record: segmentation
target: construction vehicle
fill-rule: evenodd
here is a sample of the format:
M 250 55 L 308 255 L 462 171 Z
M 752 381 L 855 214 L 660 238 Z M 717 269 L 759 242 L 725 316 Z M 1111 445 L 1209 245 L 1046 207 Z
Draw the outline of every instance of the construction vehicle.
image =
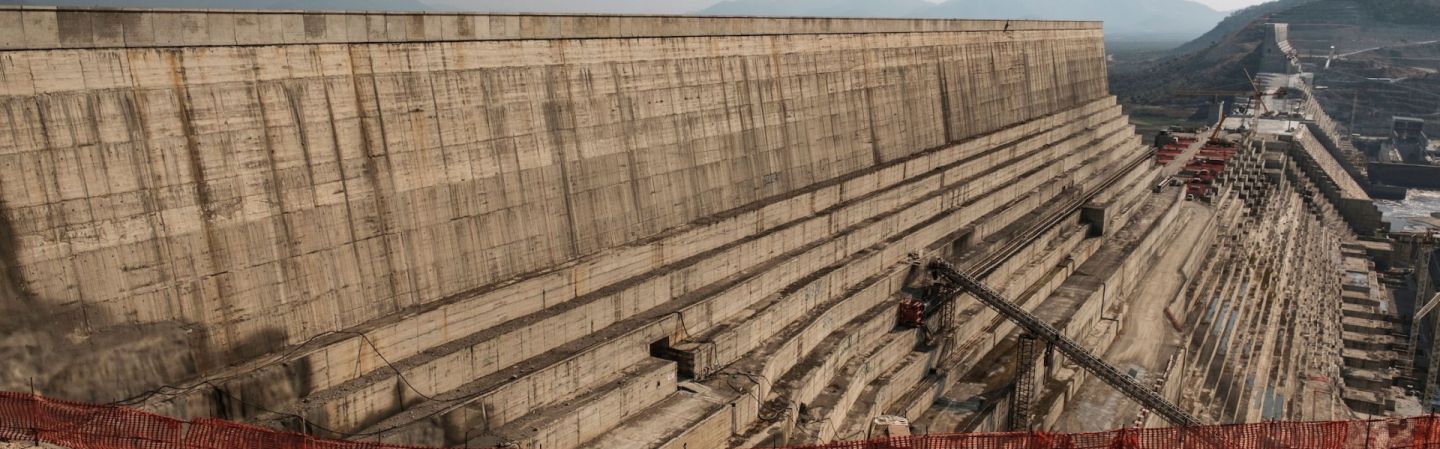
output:
M 1175 177 L 1173 176 L 1166 176 L 1152 186 L 1152 192 L 1157 193 L 1161 192 L 1164 187 L 1171 185 L 1174 181 Z

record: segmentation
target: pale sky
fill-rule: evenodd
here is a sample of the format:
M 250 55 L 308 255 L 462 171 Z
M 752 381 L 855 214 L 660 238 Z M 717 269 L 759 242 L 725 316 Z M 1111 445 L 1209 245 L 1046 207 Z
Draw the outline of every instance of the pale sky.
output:
M 1193 0 L 1209 6 L 1214 9 L 1221 11 L 1230 11 L 1266 2 L 1271 0 Z M 945 0 L 926 0 L 932 3 L 940 3 Z
M 682 14 L 703 9 L 721 0 L 420 0 L 426 4 L 463 10 L 557 12 L 561 11 L 580 12 L 647 13 Z M 1221 11 L 1229 11 L 1265 2 L 1270 0 L 1193 0 Z M 997 2 L 1006 0 L 971 0 L 979 2 Z M 940 3 L 946 0 L 926 0 L 932 3 Z M 0 4 L 6 4 L 8 0 L 0 0 Z
M 1266 0 L 1194 0 L 1207 5 L 1217 10 L 1224 11 L 1229 11 L 1265 2 Z

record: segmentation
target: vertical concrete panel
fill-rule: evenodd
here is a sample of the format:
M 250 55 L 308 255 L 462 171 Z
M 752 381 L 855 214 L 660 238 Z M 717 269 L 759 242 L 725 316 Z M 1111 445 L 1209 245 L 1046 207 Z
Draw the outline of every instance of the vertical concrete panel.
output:
M 401 41 L 408 40 L 410 35 L 409 26 L 412 21 L 409 17 L 398 15 L 383 15 L 378 17 L 382 18 L 384 22 L 384 31 L 383 40 L 388 41 Z
M 56 10 L 34 9 L 26 9 L 21 11 L 22 23 L 25 44 L 27 48 L 53 48 L 60 45 L 59 26 Z
M 93 44 L 97 47 L 117 47 L 125 45 L 124 13 L 114 12 L 93 12 L 91 17 L 93 37 Z
M 236 14 L 228 13 L 211 12 L 206 14 L 206 27 L 205 34 L 207 37 L 206 42 L 212 45 L 232 45 L 237 44 L 235 24 L 235 20 Z
M 370 41 L 369 24 L 368 16 L 360 14 L 348 14 L 344 15 L 335 16 L 343 21 L 344 25 L 344 33 L 334 42 L 366 42 Z
M 390 40 L 387 30 L 389 25 L 387 16 L 378 14 L 370 14 L 365 16 L 366 20 L 366 42 L 384 42 Z
M 340 43 L 348 41 L 349 29 L 349 19 L 356 15 L 346 14 L 324 14 L 325 32 L 323 36 L 313 40 L 310 42 L 329 43 Z
M 276 35 L 281 37 L 280 42 L 288 44 L 295 44 L 309 42 L 307 40 L 303 14 L 277 14 L 280 34 Z
M 92 27 L 93 13 L 81 11 L 57 11 L 57 29 L 60 45 L 71 48 L 86 48 L 94 45 L 94 35 Z
M 442 23 L 446 16 L 430 15 L 421 16 L 421 25 L 424 31 L 422 39 L 429 41 L 434 41 L 444 39 L 444 27 Z
M 267 31 L 264 28 L 262 16 L 258 14 L 246 13 L 238 13 L 231 16 L 235 41 L 239 45 L 245 45 L 258 44 L 264 42 Z
M 301 17 L 304 34 L 304 42 L 312 43 L 325 42 L 328 32 L 328 14 L 303 14 Z
M 0 48 L 24 48 L 25 44 L 24 24 L 22 11 L 17 9 L 0 10 Z

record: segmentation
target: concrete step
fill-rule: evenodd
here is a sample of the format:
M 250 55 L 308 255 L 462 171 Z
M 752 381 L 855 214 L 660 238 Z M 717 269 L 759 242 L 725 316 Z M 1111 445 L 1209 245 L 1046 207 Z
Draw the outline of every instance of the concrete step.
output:
M 742 350 L 748 345 L 738 345 L 726 344 L 734 335 L 755 334 L 755 332 L 746 332 L 748 326 L 760 322 L 772 321 L 781 322 L 787 322 L 796 317 L 796 312 L 804 311 L 804 308 L 794 309 L 788 314 L 775 314 L 776 305 L 789 304 L 780 300 L 779 296 L 772 296 L 768 301 L 762 302 L 733 318 L 731 323 L 722 325 L 714 331 L 714 335 L 708 334 L 701 335 L 696 340 L 705 341 L 716 341 L 721 348 L 733 347 Z M 812 282 L 812 284 L 788 286 L 783 292 L 803 292 L 808 299 L 816 290 L 823 291 L 828 286 L 820 282 Z M 828 268 L 814 274 L 817 281 L 827 275 Z M 718 357 L 716 363 L 721 364 L 730 359 L 726 357 Z M 751 317 L 781 317 L 777 319 L 755 319 Z M 834 289 L 833 285 L 828 289 Z
M 271 408 L 284 408 L 299 397 L 338 386 L 389 367 L 376 353 L 391 361 L 400 361 L 446 343 L 475 334 L 527 314 L 581 297 L 649 272 L 672 267 L 677 262 L 805 217 L 836 202 L 854 199 L 904 178 L 888 174 L 935 161 L 953 160 L 988 151 L 989 146 L 1040 133 L 1098 113 L 1118 113 L 1113 98 L 1107 97 L 1046 117 L 1019 124 L 945 148 L 928 151 L 855 174 L 849 181 L 836 180 L 820 183 L 785 200 L 755 205 L 720 214 L 715 219 L 674 230 L 635 245 L 612 249 L 545 271 L 429 303 L 291 348 L 286 349 L 283 357 L 264 358 L 210 375 L 228 391 Z M 147 408 L 172 411 L 185 416 L 203 416 L 215 410 L 210 389 L 200 388 L 175 396 L 160 396 L 146 404 Z M 701 278 L 717 270 L 707 265 L 681 271 L 686 277 Z M 289 395 L 260 394 L 262 390 L 287 390 Z M 290 379 L 288 388 L 275 388 L 276 380 Z M 684 280 L 674 285 L 688 285 Z
M 1014 272 L 1015 281 L 995 284 L 1000 287 L 1028 288 L 1017 299 L 1027 304 L 1038 303 L 1038 301 L 1024 301 L 1024 298 L 1042 298 L 1058 285 L 1059 281 L 1046 281 L 1043 275 L 1053 271 L 1045 267 L 1053 267 L 1068 255 L 1074 255 L 1082 263 L 1089 253 L 1075 250 L 1084 237 L 1083 226 L 1075 225 L 1068 227 L 1058 227 L 1047 236 L 1038 239 L 1019 254 L 1006 262 L 990 277 L 1007 276 Z M 830 355 L 818 349 L 812 352 L 812 358 L 818 355 L 821 359 L 816 366 L 823 372 L 817 373 L 815 368 L 807 370 L 793 369 L 777 383 L 785 391 L 794 391 L 798 389 L 789 384 L 795 379 L 801 379 L 804 385 L 801 389 L 817 390 L 828 382 L 831 376 L 823 373 L 833 373 L 834 366 L 846 360 L 841 354 Z M 732 447 L 753 447 L 783 443 L 790 432 L 790 422 L 759 423 L 739 439 L 732 442 Z M 897 382 L 888 388 L 896 395 L 906 392 L 913 382 Z M 810 397 L 815 393 L 801 394 L 784 393 L 790 397 Z M 820 362 L 831 367 L 827 370 L 819 366 Z M 840 336 L 848 335 L 848 331 L 841 331 Z M 794 404 L 789 404 L 787 409 L 794 410 Z M 1023 264 L 1025 269 L 1012 268 Z M 962 330 L 958 333 L 974 333 Z M 889 405 L 888 400 L 880 405 Z
M 835 373 L 824 390 L 811 402 L 801 407 L 795 433 L 791 438 L 792 442 L 803 444 L 827 442 L 835 438 L 851 406 L 861 393 L 865 386 L 912 353 L 918 334 L 917 329 L 904 329 L 889 333 L 877 342 L 877 346 L 868 352 L 851 358 Z
M 831 266 L 810 275 L 815 279 L 811 282 L 788 286 L 776 295 L 747 309 L 713 331 L 700 336 L 699 340 L 718 348 L 717 352 L 705 356 L 711 358 L 707 363 L 716 366 L 722 365 L 734 360 L 742 353 L 754 347 L 755 338 L 750 337 L 747 344 L 746 335 L 759 335 L 752 328 L 763 323 L 787 323 L 797 318 L 807 307 L 798 306 L 796 302 L 780 301 L 783 297 L 792 294 L 800 294 L 812 301 L 825 290 L 845 289 L 845 284 L 837 284 L 829 279 L 837 267 Z M 705 350 L 699 345 L 692 345 L 694 351 Z M 788 307 L 775 307 L 778 305 L 785 305 Z
M 774 397 L 769 391 L 780 374 L 793 368 L 802 359 L 797 355 L 813 353 L 825 335 L 836 335 L 835 324 L 850 321 L 868 308 L 883 328 L 885 321 L 893 323 L 893 302 L 883 301 L 902 284 L 908 266 L 896 265 L 839 301 L 818 309 L 810 319 L 789 324 L 780 332 L 768 338 L 762 346 L 701 384 L 698 393 L 683 392 L 626 421 L 614 431 L 586 444 L 584 448 L 630 447 L 635 448 L 708 448 L 702 442 L 724 440 L 739 428 L 758 419 L 785 419 L 785 413 L 761 410 L 761 398 Z
M 887 412 L 893 404 L 908 392 L 909 386 L 917 384 L 922 378 L 928 374 L 936 362 L 935 358 L 938 354 L 931 352 L 912 352 L 886 371 L 866 385 L 849 407 L 842 421 L 837 424 L 832 440 L 850 440 L 865 439 L 872 419 Z
M 741 285 L 726 291 L 735 292 L 728 300 L 725 294 L 694 299 L 698 302 L 672 301 L 663 307 L 646 312 L 643 317 L 609 327 L 599 333 L 601 343 L 588 349 L 578 343 L 552 351 L 519 369 L 508 369 L 474 382 L 446 395 L 464 397 L 460 406 L 452 405 L 444 398 L 422 401 L 405 412 L 371 426 L 367 431 L 394 434 L 411 433 L 400 427 L 435 425 L 413 422 L 413 417 L 441 413 L 452 416 L 461 409 L 507 397 L 528 398 L 518 403 L 509 403 L 502 413 L 489 413 L 492 427 L 527 413 L 530 407 L 542 406 L 552 399 L 537 398 L 525 393 L 538 382 L 549 377 L 535 377 L 561 368 L 570 372 L 562 389 L 544 389 L 547 396 L 582 388 L 598 373 L 609 372 L 609 368 L 557 363 L 576 360 L 592 363 L 602 360 L 611 365 L 632 362 L 635 358 L 648 356 L 648 352 L 625 352 L 624 346 L 644 348 L 667 331 L 659 328 L 659 321 L 672 330 L 680 324 L 670 317 L 702 318 L 688 323 L 689 328 L 708 325 L 708 320 L 735 312 L 717 312 L 715 305 L 724 305 L 725 309 L 736 310 L 745 305 L 737 298 L 752 298 L 756 296 L 754 286 Z M 929 242 L 949 232 L 941 229 L 954 229 L 962 226 L 939 219 L 944 216 L 951 220 L 963 219 L 967 216 L 951 212 L 926 221 L 924 227 L 927 231 L 916 235 Z M 995 196 L 1027 191 L 1038 186 L 1042 179 L 1036 171 L 1019 182 L 1002 185 Z M 928 215 L 928 213 L 895 213 L 892 217 L 911 219 Z M 818 263 L 795 263 L 790 256 L 785 256 L 791 268 L 823 265 Z M 894 254 L 884 254 L 885 259 L 898 260 L 903 257 L 903 249 L 896 249 Z M 896 248 L 914 248 L 918 243 L 903 243 Z M 430 435 L 433 431 L 418 429 L 413 433 Z M 779 271 L 788 275 L 799 276 L 797 271 Z M 482 414 L 465 413 L 472 418 Z M 768 282 L 778 289 L 783 285 Z M 847 241 L 842 237 L 836 241 Z
M 446 447 L 464 443 L 465 447 L 510 447 L 560 449 L 572 449 L 616 427 L 627 418 L 663 401 L 677 392 L 677 375 L 675 363 L 667 360 L 649 359 L 623 371 L 606 383 L 572 400 L 540 409 L 497 429 L 471 428 L 468 434 L 456 438 L 446 438 Z
M 669 449 L 711 449 L 727 439 L 730 432 L 728 420 L 706 420 L 714 408 L 729 407 L 730 396 L 721 397 L 711 393 L 699 393 L 681 391 L 631 417 L 619 426 L 580 446 L 581 449 L 644 448 Z
M 720 396 L 720 401 L 690 396 L 675 401 L 689 404 L 666 403 L 658 406 L 674 411 L 682 410 L 695 420 L 680 425 L 667 419 L 667 425 L 627 424 L 621 427 L 624 438 L 617 437 L 616 441 L 667 441 L 672 445 L 689 441 L 688 436 L 713 432 L 718 428 L 732 429 L 745 426 L 760 416 L 760 397 L 767 397 L 768 383 L 763 379 L 772 379 L 789 369 L 798 358 L 774 356 L 778 354 L 802 354 L 809 351 L 789 348 L 816 341 L 819 337 L 797 338 L 795 332 L 829 332 L 828 324 L 835 321 L 822 319 L 793 323 L 787 330 L 770 338 L 766 344 L 726 369 L 738 373 L 746 373 L 754 378 L 738 387 L 731 384 L 733 394 Z M 1027 182 L 1007 187 L 1017 191 L 1028 191 L 1034 186 Z M 586 447 L 599 447 L 609 443 L 611 439 L 602 439 Z M 705 384 L 720 386 L 719 381 L 711 380 Z M 953 229 L 937 222 L 938 229 Z M 655 434 L 670 435 L 674 437 L 662 438 Z M 893 284 L 887 291 L 895 291 Z M 709 411 L 696 412 L 697 408 Z
M 412 384 L 419 378 L 430 382 L 420 382 L 430 395 L 456 388 L 463 380 L 486 375 L 507 365 L 585 336 L 610 323 L 602 320 L 612 315 L 602 312 L 611 309 L 645 310 L 664 298 L 663 292 L 670 280 L 662 275 L 620 292 L 599 297 L 568 302 L 545 310 L 536 315 L 475 334 L 400 363 Z M 418 395 L 394 395 L 398 378 L 390 371 L 381 371 L 350 383 L 361 386 L 346 385 L 311 396 L 306 407 L 308 417 L 330 428 L 346 430 L 374 421 L 376 413 L 404 408 L 408 402 L 419 401 Z M 813 217 L 805 223 L 834 223 L 839 216 L 843 222 L 851 222 L 880 213 L 884 205 L 896 201 L 886 192 L 873 192 L 849 208 L 841 207 L 829 213 Z M 726 287 L 742 280 L 732 279 L 696 290 L 691 296 L 707 294 L 712 291 L 754 298 L 753 288 Z M 813 226 L 796 224 L 765 235 L 792 240 L 807 235 L 817 238 L 825 233 L 807 231 Z M 794 263 L 792 254 L 772 258 L 765 264 L 783 268 L 786 276 L 798 276 L 803 265 Z M 842 243 L 854 248 L 855 241 L 837 240 L 813 242 L 810 254 L 821 255 L 834 252 L 823 248 L 833 248 Z M 707 256 L 712 260 L 739 261 L 745 257 L 740 252 L 764 243 L 760 240 L 738 247 L 734 257 Z M 923 195 L 927 198 L 941 198 L 947 191 L 927 187 L 900 191 Z M 493 357 L 476 358 L 476 352 L 491 352 L 495 347 L 508 347 L 506 360 Z M 875 222 L 867 218 L 850 226 L 857 229 L 890 223 Z M 914 219 L 925 215 L 892 213 L 885 216 Z M 956 180 L 957 188 L 972 189 L 972 184 Z M 828 235 L 846 235 L 844 231 L 832 229 Z M 751 269 L 763 273 L 771 273 L 762 266 Z M 468 374 L 449 373 L 456 369 L 467 370 Z M 846 213 L 851 209 L 864 212 L 868 215 Z M 440 376 L 434 375 L 437 367 L 443 367 Z M 1105 123 L 1115 123 L 1120 119 L 1116 116 Z M 973 163 L 981 159 L 971 159 L 961 163 Z M 917 207 L 924 204 L 912 201 Z
M 1070 240 L 1069 247 L 1047 250 L 1043 253 L 1050 257 L 1074 254 L 1076 261 L 1063 271 L 1039 269 L 1021 271 L 1035 274 L 1027 280 L 1016 283 L 1012 281 L 1008 285 L 1017 289 L 1030 288 L 1023 293 L 1011 295 L 1028 308 L 1035 309 L 1041 301 L 1026 301 L 1025 298 L 1046 298 L 1062 284 L 1068 274 L 1081 264 L 1086 263 L 1098 248 L 1099 238 L 1090 243 L 1076 248 L 1080 240 Z M 971 366 L 976 358 L 988 353 L 997 342 L 996 338 L 984 337 L 1004 335 L 1014 329 L 1014 325 L 1006 320 L 993 317 L 994 313 L 979 305 L 976 311 L 966 311 L 967 314 L 984 313 L 991 315 L 989 327 L 962 333 L 980 336 L 973 341 L 961 347 L 959 357 L 954 360 L 944 362 L 944 366 Z M 921 381 L 918 386 L 894 399 L 887 409 L 890 413 L 914 417 L 919 417 L 923 411 L 928 410 L 939 391 L 934 384 L 938 378 L 932 376 Z M 987 323 L 984 319 L 967 318 L 963 320 L 969 326 L 973 323 Z M 1007 283 L 992 280 L 986 282 L 1006 289 Z M 1052 259 L 1043 266 L 1054 266 L 1060 260 Z M 1051 272 L 1048 278 L 1033 277 Z M 1002 273 L 1009 269 L 1003 268 L 996 273 Z M 1083 233 L 1074 236 L 1084 237 Z
M 1043 269 L 1028 272 L 1027 280 L 1004 280 L 1017 266 L 1025 264 L 1026 256 L 1016 256 L 986 278 L 986 282 L 1017 298 L 1025 306 L 1033 310 L 1041 301 L 1027 301 L 1026 298 L 1045 298 L 1058 288 L 1067 274 L 1084 262 L 1099 248 L 1100 239 L 1081 245 L 1079 238 L 1084 238 L 1084 233 L 1070 233 L 1074 238 L 1061 240 L 1072 242 L 1065 249 L 1047 250 L 1044 254 L 1053 258 L 1043 266 L 1054 266 L 1067 255 L 1073 254 L 1077 262 L 1071 264 L 1055 278 L 1056 270 Z M 958 345 L 957 354 L 943 364 L 947 366 L 966 366 L 985 354 L 999 341 L 997 336 L 1004 335 L 1014 328 L 1014 324 L 997 316 L 995 312 L 986 307 L 977 304 L 960 312 L 962 327 L 956 334 L 965 336 L 952 343 Z M 914 387 L 898 397 L 890 407 L 891 412 L 909 416 L 916 416 L 922 411 L 928 409 L 938 393 L 935 385 L 942 379 L 933 375 L 924 378 Z M 1004 222 L 1013 222 L 1016 227 L 1028 226 L 1025 221 L 1008 218 L 998 220 Z M 1109 154 L 1120 154 L 1116 159 L 1125 157 L 1123 152 L 1107 150 Z M 1138 154 L 1143 153 L 1143 149 L 1136 145 L 1132 149 Z M 1039 247 L 1029 246 L 1022 251 L 1037 251 Z M 1081 227 L 1071 229 L 1077 231 L 1085 228 Z M 1053 232 L 1059 232 L 1062 228 L 1056 228 Z
M 877 305 L 830 334 L 810 351 L 791 369 L 775 381 L 769 393 L 767 408 L 773 415 L 777 410 L 784 419 L 772 420 L 760 420 L 738 435 L 731 447 L 738 448 L 765 446 L 771 435 L 782 435 L 781 444 L 788 443 L 784 438 L 793 433 L 800 404 L 810 404 L 822 391 L 845 362 L 854 358 L 877 350 L 895 330 L 897 298 L 892 298 Z M 897 345 L 905 345 L 907 351 L 918 343 L 913 339 L 905 342 L 890 342 Z M 896 297 L 905 297 L 903 292 Z

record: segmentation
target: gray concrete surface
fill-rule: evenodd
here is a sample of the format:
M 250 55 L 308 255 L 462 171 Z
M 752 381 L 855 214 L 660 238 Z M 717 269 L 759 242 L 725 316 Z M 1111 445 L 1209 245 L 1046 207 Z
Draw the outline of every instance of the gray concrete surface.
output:
M 1169 358 L 1180 346 L 1182 333 L 1172 326 L 1172 321 L 1166 315 L 1166 308 L 1180 292 L 1186 278 L 1196 273 L 1186 273 L 1182 270 L 1194 251 L 1207 249 L 1195 247 L 1203 240 L 1203 233 L 1211 230 L 1203 224 L 1211 219 L 1210 207 L 1187 201 L 1176 221 L 1184 224 L 1150 267 L 1140 288 L 1127 300 L 1119 332 L 1102 358 L 1124 372 L 1131 373 L 1142 382 L 1152 382 L 1164 372 Z M 1082 384 L 1077 395 L 1070 401 L 1055 428 L 1060 431 L 1085 432 L 1128 427 L 1140 413 L 1141 407 L 1098 379 L 1089 379 Z

